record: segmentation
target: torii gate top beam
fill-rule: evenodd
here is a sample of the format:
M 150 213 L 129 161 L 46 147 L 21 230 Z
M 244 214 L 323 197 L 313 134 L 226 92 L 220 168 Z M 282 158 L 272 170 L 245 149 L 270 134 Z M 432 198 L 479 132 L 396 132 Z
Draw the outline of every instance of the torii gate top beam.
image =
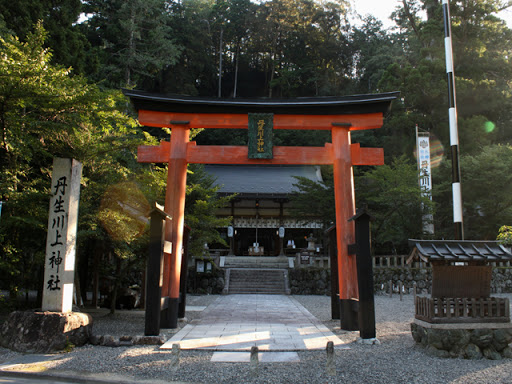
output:
M 243 129 L 248 127 L 248 113 L 274 113 L 274 129 L 318 129 L 329 130 L 336 126 L 345 126 L 352 130 L 381 128 L 383 121 L 383 114 L 389 110 L 392 101 L 398 97 L 399 93 L 395 92 L 377 94 L 334 97 L 300 98 L 292 99 L 234 99 L 230 100 L 180 96 L 166 96 L 139 91 L 129 90 L 123 90 L 124 94 L 129 97 L 139 113 L 139 120 L 142 125 L 161 127 L 172 127 L 178 125 L 185 125 L 189 128 L 232 128 Z
M 154 94 L 142 91 L 124 89 L 123 93 L 130 98 L 137 110 L 145 109 L 156 111 L 195 113 L 221 113 L 246 114 L 250 112 L 261 113 L 315 115 L 336 114 L 362 114 L 379 112 L 383 113 L 388 110 L 391 102 L 399 96 L 399 92 L 392 92 L 376 94 L 370 94 L 330 97 L 299 98 L 287 99 L 254 98 L 250 99 L 227 99 L 192 97 L 191 96 Z

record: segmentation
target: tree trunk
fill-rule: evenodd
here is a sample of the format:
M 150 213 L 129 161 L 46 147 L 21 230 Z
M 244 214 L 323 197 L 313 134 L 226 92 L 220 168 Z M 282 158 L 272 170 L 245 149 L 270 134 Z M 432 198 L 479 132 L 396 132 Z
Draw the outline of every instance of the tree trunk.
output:
M 234 83 L 233 98 L 236 98 L 237 96 L 237 90 L 238 74 L 239 62 L 240 46 L 240 42 L 238 42 L 237 45 L 237 47 L 235 55 L 235 72 Z
M 121 279 L 122 264 L 122 260 L 117 257 L 116 258 L 116 270 L 114 283 L 111 294 L 110 313 L 110 314 L 114 314 L 116 309 L 116 304 L 118 291 Z
M 219 64 L 218 83 L 218 98 L 221 98 L 222 92 L 221 94 L 222 78 L 222 74 L 223 54 L 223 28 L 221 28 L 220 34 L 219 53 Z

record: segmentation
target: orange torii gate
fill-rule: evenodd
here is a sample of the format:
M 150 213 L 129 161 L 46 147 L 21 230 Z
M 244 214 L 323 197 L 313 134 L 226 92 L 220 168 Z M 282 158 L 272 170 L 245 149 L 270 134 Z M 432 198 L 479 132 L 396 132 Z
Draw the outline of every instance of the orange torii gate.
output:
M 172 243 L 172 252 L 164 251 L 164 260 L 162 297 L 169 297 L 169 327 L 176 328 L 178 311 L 186 184 L 187 163 L 218 164 L 333 165 L 334 176 L 339 294 L 342 320 L 348 302 L 358 298 L 356 263 L 351 245 L 355 242 L 354 223 L 347 220 L 355 215 L 355 201 L 352 166 L 357 165 L 384 165 L 383 148 L 361 148 L 359 144 L 351 144 L 350 132 L 356 130 L 376 129 L 382 126 L 384 113 L 389 110 L 391 102 L 399 95 L 395 92 L 379 94 L 338 97 L 302 98 L 287 100 L 265 99 L 210 99 L 181 96 L 166 96 L 124 89 L 124 94 L 130 98 L 138 113 L 139 122 L 145 126 L 172 128 L 171 142 L 164 141 L 158 146 L 139 146 L 138 151 L 138 161 L 144 163 L 168 163 L 167 189 L 165 203 L 165 212 L 173 218 L 165 230 L 165 240 Z M 324 147 L 299 147 L 271 146 L 261 130 L 256 132 L 255 147 L 251 150 L 246 146 L 202 146 L 188 140 L 190 129 L 198 128 L 251 129 L 251 124 L 257 124 L 259 130 L 266 124 L 272 129 L 315 130 L 330 130 L 332 135 L 332 143 L 326 143 Z M 256 115 L 257 123 L 251 122 L 251 114 Z

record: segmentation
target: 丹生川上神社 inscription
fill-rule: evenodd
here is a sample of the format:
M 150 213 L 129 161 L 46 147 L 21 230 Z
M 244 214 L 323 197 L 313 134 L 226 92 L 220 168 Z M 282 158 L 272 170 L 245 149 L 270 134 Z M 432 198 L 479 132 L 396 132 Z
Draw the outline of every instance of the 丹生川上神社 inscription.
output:
M 48 227 L 42 307 L 43 311 L 68 312 L 72 311 L 72 301 L 74 285 L 74 274 L 78 207 L 80 188 L 80 181 L 82 169 L 82 165 L 75 160 L 69 159 L 55 158 L 53 165 L 51 196 Z
M 248 113 L 248 155 L 249 159 L 273 159 L 273 113 Z

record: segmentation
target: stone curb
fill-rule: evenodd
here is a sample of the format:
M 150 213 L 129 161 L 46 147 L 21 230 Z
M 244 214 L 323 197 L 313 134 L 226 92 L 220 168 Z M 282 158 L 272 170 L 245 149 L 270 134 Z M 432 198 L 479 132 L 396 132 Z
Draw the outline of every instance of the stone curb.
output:
M 194 384 L 191 382 L 174 381 L 148 380 L 141 380 L 127 379 L 129 378 L 119 376 L 114 378 L 101 378 L 92 376 L 90 377 L 83 377 L 87 375 L 83 373 L 79 376 L 75 374 L 65 374 L 35 373 L 31 373 L 20 371 L 4 371 L 0 370 L 0 378 L 5 377 L 25 379 L 33 379 L 46 380 L 58 382 L 70 382 L 78 384 L 141 384 L 139 383 L 148 384 Z
M 94 346 L 119 347 L 131 346 L 140 345 L 163 345 L 167 340 L 162 336 L 122 336 L 118 338 L 110 335 L 106 335 L 98 336 L 94 335 L 89 337 L 89 343 Z

